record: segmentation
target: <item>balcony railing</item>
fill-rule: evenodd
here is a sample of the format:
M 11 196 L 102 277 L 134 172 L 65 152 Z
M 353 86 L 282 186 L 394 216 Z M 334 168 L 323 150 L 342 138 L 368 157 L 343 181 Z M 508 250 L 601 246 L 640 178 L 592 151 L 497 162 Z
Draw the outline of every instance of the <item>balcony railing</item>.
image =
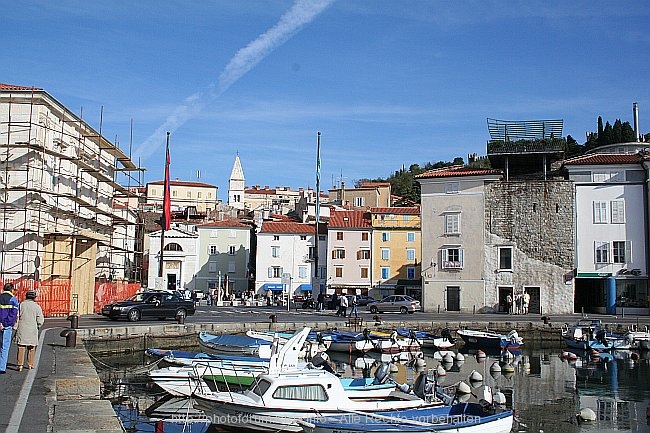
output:
M 487 146 L 487 155 L 512 154 L 539 153 L 550 153 L 561 152 L 566 149 L 566 140 L 562 138 L 548 138 L 546 139 L 524 140 L 511 141 L 495 140 L 488 141 Z

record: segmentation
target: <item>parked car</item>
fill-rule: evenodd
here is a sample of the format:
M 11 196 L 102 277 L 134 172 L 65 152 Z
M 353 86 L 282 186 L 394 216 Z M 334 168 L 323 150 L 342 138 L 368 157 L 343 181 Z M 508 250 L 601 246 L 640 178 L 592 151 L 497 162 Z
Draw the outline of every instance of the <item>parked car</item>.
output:
M 349 305 L 352 306 L 352 297 L 356 296 L 357 307 L 358 306 L 367 306 L 369 303 L 377 301 L 374 298 L 366 295 L 346 295 L 347 296 L 349 301 Z
M 162 320 L 169 318 L 176 318 L 180 316 L 184 317 L 195 314 L 195 306 L 193 301 L 184 299 L 178 292 L 160 291 L 150 291 L 135 294 L 125 300 L 106 305 L 101 309 L 101 314 L 113 320 L 126 319 L 133 322 L 138 321 L 144 318 L 156 318 Z
M 392 295 L 384 298 L 384 299 L 367 304 L 367 309 L 373 314 L 381 312 L 399 312 L 403 314 L 409 313 L 410 314 L 421 310 L 420 302 L 409 296 L 405 295 Z

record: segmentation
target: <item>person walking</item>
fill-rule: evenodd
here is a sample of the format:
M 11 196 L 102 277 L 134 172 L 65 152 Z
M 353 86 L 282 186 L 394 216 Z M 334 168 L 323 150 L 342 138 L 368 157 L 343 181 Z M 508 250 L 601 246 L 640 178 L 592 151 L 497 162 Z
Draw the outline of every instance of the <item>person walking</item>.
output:
M 13 294 L 14 287 L 12 283 L 6 283 L 0 296 L 0 374 L 5 374 L 12 337 L 13 330 L 18 319 L 19 309 L 19 303 Z
M 357 307 L 358 303 L 356 295 L 352 295 L 351 297 L 351 301 L 350 302 L 352 306 L 352 308 L 350 312 L 350 317 L 351 317 L 353 313 L 355 317 L 358 318 L 358 309 Z
M 342 317 L 346 317 L 347 314 L 348 300 L 347 296 L 343 295 L 339 297 L 340 311 Z
M 323 311 L 325 296 L 323 293 L 324 292 L 320 292 L 317 297 L 317 311 Z
M 19 318 L 16 333 L 16 342 L 18 347 L 16 367 L 17 371 L 23 371 L 25 356 L 25 351 L 27 351 L 27 369 L 34 369 L 34 356 L 36 347 L 38 344 L 38 336 L 39 330 L 44 322 L 44 316 L 41 308 L 39 304 L 34 301 L 38 293 L 33 290 L 26 291 L 26 299 L 19 305 Z

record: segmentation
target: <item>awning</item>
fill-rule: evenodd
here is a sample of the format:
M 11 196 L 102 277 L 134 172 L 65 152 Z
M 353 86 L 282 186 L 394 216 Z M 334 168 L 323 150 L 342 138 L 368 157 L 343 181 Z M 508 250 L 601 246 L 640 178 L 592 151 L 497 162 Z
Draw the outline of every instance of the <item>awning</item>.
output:
M 301 284 L 300 286 L 299 284 L 298 290 L 303 291 L 307 291 L 311 292 L 312 290 L 312 284 Z
M 397 286 L 421 286 L 422 284 L 421 280 L 411 279 L 398 279 L 396 285 Z
M 263 285 L 263 290 L 272 291 L 283 291 L 284 289 L 284 285 L 282 284 L 272 284 L 268 283 Z

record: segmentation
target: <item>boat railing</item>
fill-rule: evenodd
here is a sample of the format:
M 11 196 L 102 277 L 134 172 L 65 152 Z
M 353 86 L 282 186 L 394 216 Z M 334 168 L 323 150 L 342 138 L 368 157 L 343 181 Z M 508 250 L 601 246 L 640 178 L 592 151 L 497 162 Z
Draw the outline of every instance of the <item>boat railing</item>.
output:
M 198 380 L 197 390 L 202 393 L 208 393 L 213 390 L 208 387 L 205 389 L 207 385 L 206 380 L 212 380 L 214 387 L 218 390 L 218 383 L 222 383 L 225 387 L 225 391 L 229 394 L 231 401 L 234 401 L 233 389 L 231 389 L 231 385 L 237 384 L 240 389 L 243 377 L 239 374 L 239 370 L 235 363 L 230 363 L 228 366 L 214 365 L 214 363 L 204 362 L 199 361 L 192 364 L 194 371 L 194 377 L 203 380 Z M 227 378 L 234 376 L 234 383 L 231 383 Z M 220 380 L 216 380 L 219 376 Z M 225 373 L 226 370 L 228 374 Z

